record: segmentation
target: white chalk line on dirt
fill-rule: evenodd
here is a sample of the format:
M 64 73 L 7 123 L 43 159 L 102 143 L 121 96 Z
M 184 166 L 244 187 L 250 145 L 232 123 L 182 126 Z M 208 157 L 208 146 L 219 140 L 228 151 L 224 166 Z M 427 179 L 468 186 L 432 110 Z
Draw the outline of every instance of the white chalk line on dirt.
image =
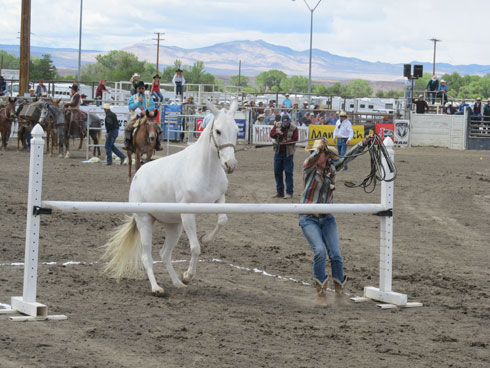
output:
M 269 273 L 263 270 L 256 268 L 251 268 L 237 265 L 233 264 L 227 264 L 232 268 L 244 271 L 258 273 L 268 277 L 277 278 L 283 280 L 290 281 L 301 284 L 306 286 L 310 286 L 311 284 L 291 277 L 287 277 L 279 275 Z M 71 261 L 61 263 L 59 262 L 40 262 L 41 265 L 59 265 L 63 266 L 78 265 L 94 265 L 100 263 L 97 262 Z M 11 263 L 0 263 L 0 267 L 23 267 L 25 262 L 13 262 Z M 226 264 L 225 262 L 219 259 L 214 258 L 210 260 L 201 259 L 199 262 L 208 263 L 215 263 Z M 173 260 L 172 263 L 187 263 L 187 260 Z M 163 261 L 153 261 L 153 264 L 163 263 Z
M 295 279 L 295 278 L 272 274 L 260 269 L 241 266 L 233 264 L 228 264 L 223 261 L 219 259 L 214 258 L 210 260 L 201 259 L 199 262 L 208 263 L 216 263 L 228 265 L 229 267 L 243 271 L 257 273 L 263 276 L 275 278 L 282 280 L 294 282 L 306 286 L 311 286 L 311 283 Z M 79 265 L 95 265 L 100 263 L 98 262 L 70 261 L 61 263 L 59 262 L 40 262 L 40 265 L 60 265 L 64 266 Z M 13 262 L 11 263 L 0 263 L 0 267 L 23 267 L 25 262 Z M 9 305 L 0 303 L 0 308 L 6 309 L 10 309 L 12 307 Z M 172 263 L 187 263 L 189 260 L 173 260 Z M 163 261 L 153 261 L 153 264 L 163 263 Z M 327 290 L 334 293 L 334 290 L 329 288 Z M 349 296 L 351 294 L 345 293 L 345 295 Z

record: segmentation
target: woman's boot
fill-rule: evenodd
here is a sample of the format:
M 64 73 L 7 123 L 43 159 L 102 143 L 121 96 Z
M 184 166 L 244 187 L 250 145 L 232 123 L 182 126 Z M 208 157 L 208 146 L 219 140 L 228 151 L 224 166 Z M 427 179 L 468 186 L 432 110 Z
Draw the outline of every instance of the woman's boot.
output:
M 322 283 L 316 279 L 315 280 L 315 286 L 317 294 L 317 297 L 316 304 L 322 306 L 326 306 L 327 304 L 326 297 L 327 287 L 327 283 L 328 279 L 329 278 L 325 279 L 323 283 Z
M 333 279 L 335 291 L 336 301 L 340 304 L 348 304 L 348 301 L 346 300 L 345 293 L 345 285 L 347 281 L 347 276 L 344 275 L 344 279 L 343 282 L 341 282 L 335 278 Z

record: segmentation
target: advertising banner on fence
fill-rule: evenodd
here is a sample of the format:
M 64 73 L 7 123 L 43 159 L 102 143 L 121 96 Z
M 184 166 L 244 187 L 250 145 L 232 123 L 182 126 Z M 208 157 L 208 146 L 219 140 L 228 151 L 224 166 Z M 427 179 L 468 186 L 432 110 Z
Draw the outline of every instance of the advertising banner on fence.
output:
M 202 118 L 196 118 L 195 121 L 195 130 L 201 132 L 204 130 L 204 126 L 203 125 L 204 119 Z M 201 133 L 195 133 L 196 138 L 197 137 L 200 137 Z
M 127 106 L 111 106 L 111 111 L 115 113 L 117 117 L 119 124 L 119 134 L 124 134 L 124 128 L 129 118 L 129 111 Z M 80 109 L 88 113 L 96 114 L 104 123 L 105 117 L 105 113 L 101 106 L 81 106 Z M 106 125 L 102 124 L 103 132 L 105 132 L 105 126 Z
M 325 137 L 328 139 L 328 145 L 337 145 L 333 138 L 333 134 L 335 127 L 334 125 L 310 125 L 308 139 L 315 139 Z M 351 140 L 350 145 L 354 145 L 362 141 L 364 137 L 364 125 L 355 125 L 352 126 L 354 133 L 353 139 Z
M 256 124 L 252 126 L 252 143 L 259 145 L 272 145 L 273 140 L 270 136 L 270 132 L 272 129 L 273 125 L 260 125 Z M 298 143 L 299 146 L 305 146 L 307 142 L 305 142 L 308 138 L 308 127 L 298 127 L 298 141 L 303 143 Z
M 375 126 L 375 133 L 379 135 L 381 138 L 381 140 L 383 140 L 387 137 L 392 138 L 390 139 L 394 140 L 394 124 L 390 123 L 377 123 Z
M 395 120 L 394 123 L 394 141 L 395 145 L 408 145 L 409 131 L 409 120 Z

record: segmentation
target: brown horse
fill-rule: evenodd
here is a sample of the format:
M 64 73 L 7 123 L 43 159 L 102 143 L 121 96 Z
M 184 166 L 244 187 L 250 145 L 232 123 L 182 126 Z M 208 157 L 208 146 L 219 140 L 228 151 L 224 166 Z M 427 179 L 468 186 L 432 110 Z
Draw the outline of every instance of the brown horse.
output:
M 146 153 L 146 162 L 150 161 L 158 139 L 158 123 L 155 117 L 151 117 L 149 111 L 146 111 L 146 115 L 142 117 L 137 128 L 133 134 L 132 141 L 132 149 L 127 151 L 128 157 L 128 183 L 131 179 L 132 157 L 133 152 L 135 155 L 136 169 L 135 173 L 141 166 L 142 155 Z
M 6 150 L 11 132 L 12 123 L 15 117 L 15 103 L 17 99 L 13 98 L 8 97 L 8 103 L 7 107 L 0 109 L 0 133 L 2 145 L 2 150 Z
M 54 101 L 42 103 L 41 113 L 39 118 L 39 122 L 43 128 L 46 133 L 46 153 L 48 153 L 52 156 L 54 148 L 58 146 L 56 127 L 56 124 L 64 121 L 63 114 L 60 109 L 55 106 L 57 105 Z M 51 146 L 50 143 L 50 138 L 51 140 Z

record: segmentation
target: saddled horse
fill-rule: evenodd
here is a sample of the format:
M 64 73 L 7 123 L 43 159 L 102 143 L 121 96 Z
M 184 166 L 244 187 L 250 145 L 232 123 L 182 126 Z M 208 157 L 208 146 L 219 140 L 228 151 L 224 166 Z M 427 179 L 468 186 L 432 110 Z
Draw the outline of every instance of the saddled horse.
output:
M 134 152 L 135 156 L 136 172 L 141 168 L 141 160 L 144 153 L 146 155 L 145 159 L 146 163 L 150 161 L 158 139 L 158 123 L 155 117 L 151 117 L 149 111 L 146 111 L 146 114 L 141 119 L 137 128 L 133 133 L 132 142 L 132 150 L 127 150 L 128 158 L 128 183 L 131 179 L 132 161 L 132 155 Z
M 63 156 L 68 159 L 70 155 L 69 151 L 70 143 L 69 141 L 70 137 L 75 138 L 80 138 L 80 143 L 78 149 L 82 149 L 84 139 L 87 133 L 87 119 L 89 114 L 80 110 L 78 113 L 78 118 L 74 120 L 71 119 L 71 111 L 67 109 L 63 109 L 64 123 L 59 123 L 57 126 L 57 135 L 60 142 L 60 157 Z M 97 115 L 90 113 L 90 128 L 101 128 L 101 120 Z M 101 131 L 98 129 L 90 129 L 90 136 L 96 146 L 101 140 Z M 94 156 L 97 152 L 100 157 L 100 147 L 94 147 Z
M 17 99 L 8 97 L 8 105 L 0 110 L 0 132 L 2 147 L 3 150 L 6 150 L 11 132 L 12 124 L 15 117 L 15 103 Z
M 207 126 L 196 143 L 177 153 L 147 163 L 140 168 L 132 180 L 129 195 L 129 202 L 194 203 L 224 203 L 228 182 L 226 173 L 232 173 L 236 166 L 235 151 L 238 129 L 233 117 L 237 107 L 237 101 L 233 100 L 229 111 L 219 110 L 208 102 L 208 106 L 215 116 Z M 165 243 L 159 253 L 175 287 L 184 287 L 195 275 L 200 249 L 200 244 L 196 231 L 196 214 L 147 213 L 145 214 L 135 214 L 116 230 L 106 245 L 105 259 L 111 259 L 104 270 L 111 276 L 117 278 L 136 276 L 144 268 L 151 284 L 151 289 L 154 295 L 159 296 L 164 295 L 164 289 L 157 284 L 153 271 L 152 244 L 152 228 L 155 221 L 161 222 L 166 232 Z M 171 261 L 172 252 L 180 237 L 184 228 L 191 246 L 191 258 L 188 269 L 179 280 Z M 218 231 L 227 221 L 226 214 L 219 214 L 216 227 L 202 238 L 203 244 L 212 241 Z

